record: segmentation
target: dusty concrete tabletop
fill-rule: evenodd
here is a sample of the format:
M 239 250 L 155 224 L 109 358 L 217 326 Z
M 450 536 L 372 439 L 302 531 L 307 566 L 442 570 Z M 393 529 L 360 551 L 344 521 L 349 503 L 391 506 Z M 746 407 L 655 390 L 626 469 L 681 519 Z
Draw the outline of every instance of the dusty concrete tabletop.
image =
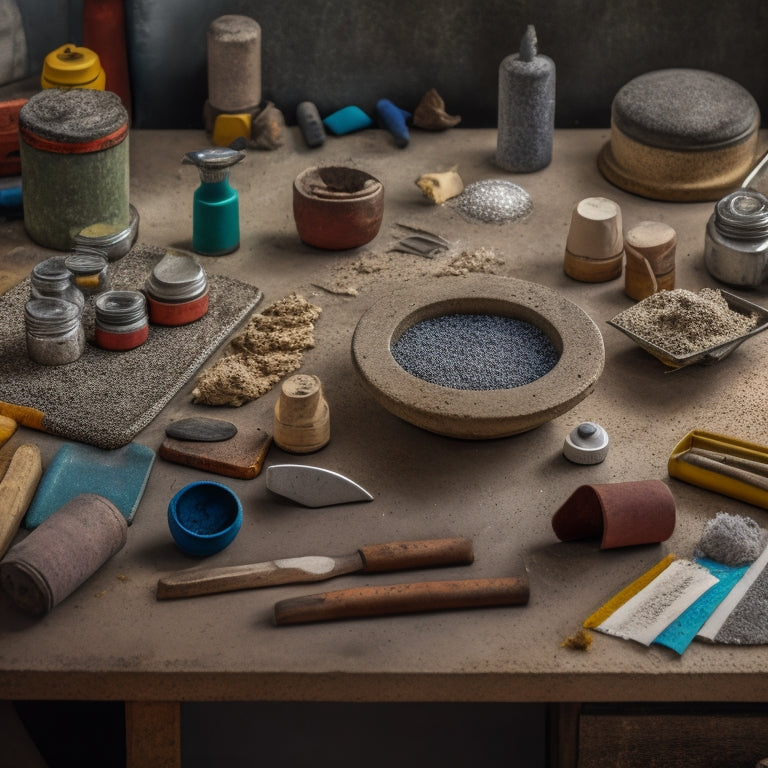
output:
M 765 700 L 768 695 L 768 648 L 693 645 L 682 655 L 597 634 L 589 652 L 560 647 L 598 606 L 669 553 L 689 557 L 705 523 L 719 511 L 748 515 L 766 526 L 766 511 L 669 478 L 666 463 L 675 444 L 691 429 L 706 429 L 766 445 L 765 378 L 768 335 L 750 340 L 719 364 L 671 371 L 605 322 L 633 303 L 623 292 L 623 278 L 600 284 L 577 283 L 563 273 L 563 254 L 572 208 L 583 197 L 605 196 L 620 204 L 625 229 L 647 219 L 665 222 L 677 231 L 677 288 L 718 287 L 702 263 L 705 225 L 714 205 L 660 203 L 623 193 L 602 178 L 595 163 L 608 131 L 557 131 L 552 165 L 532 175 L 509 175 L 494 167 L 495 131 L 414 132 L 408 148 L 396 149 L 389 134 L 374 130 L 331 140 L 311 151 L 292 128 L 282 149 L 252 153 L 230 173 L 240 197 L 241 247 L 229 256 L 199 259 L 206 269 L 253 283 L 265 292 L 258 311 L 295 291 L 323 309 L 301 371 L 319 375 L 330 410 L 332 440 L 321 452 L 297 458 L 273 446 L 265 464 L 300 463 L 324 467 L 351 477 L 375 497 L 371 502 L 312 509 L 278 500 L 266 490 L 264 472 L 250 481 L 225 478 L 157 459 L 124 548 L 76 592 L 42 619 L 26 617 L 0 597 L 0 693 L 7 698 L 603 701 L 608 700 Z M 377 297 L 413 281 L 462 280 L 444 273 L 465 252 L 478 269 L 547 285 L 584 309 L 605 337 L 605 368 L 593 393 L 569 412 L 530 432 L 499 440 L 463 441 L 428 433 L 389 414 L 364 391 L 352 365 L 350 346 L 356 322 Z M 475 564 L 430 571 L 341 576 L 332 581 L 169 601 L 155 600 L 157 578 L 182 568 L 243 564 L 308 554 L 346 554 L 367 543 L 463 535 L 474 540 Z M 489 608 L 275 627 L 272 607 L 277 600 L 345 587 L 423 580 L 517 575 L 528 571 L 531 600 L 526 607 Z M 658 478 L 669 485 L 677 506 L 674 535 L 662 544 L 601 551 L 596 540 L 562 544 L 552 532 L 551 517 L 577 485 Z M 298 240 L 291 211 L 292 181 L 298 173 L 313 164 L 350 164 L 378 176 L 386 188 L 384 221 L 376 240 L 355 251 L 331 253 L 310 249 Z M 195 169 L 180 164 L 184 152 L 208 146 L 203 132 L 137 132 L 131 135 L 131 200 L 141 216 L 139 241 L 160 246 L 190 247 Z M 244 509 L 243 530 L 226 550 L 201 562 L 183 554 L 171 540 L 166 517 L 169 499 L 186 483 L 205 478 L 223 481 L 240 496 Z M 416 177 L 456 165 L 465 183 L 499 177 L 520 184 L 533 197 L 533 212 L 524 220 L 502 224 L 469 221 L 448 203 L 435 207 L 417 189 Z M 229 419 L 241 429 L 271 429 L 277 389 L 240 408 L 192 405 L 192 381 L 136 439 L 157 451 L 169 422 L 192 415 Z M 596 421 L 611 435 L 608 457 L 596 466 L 577 466 L 562 458 L 564 437 L 581 421 Z M 3 290 L 26 273 L 35 259 L 13 248 L 27 242 L 20 221 L 0 224 Z M 433 259 L 387 251 L 403 235 L 402 224 L 440 234 L 451 247 Z M 37 443 L 47 465 L 63 441 L 21 427 L 8 444 Z M 738 293 L 765 306 L 768 288 Z

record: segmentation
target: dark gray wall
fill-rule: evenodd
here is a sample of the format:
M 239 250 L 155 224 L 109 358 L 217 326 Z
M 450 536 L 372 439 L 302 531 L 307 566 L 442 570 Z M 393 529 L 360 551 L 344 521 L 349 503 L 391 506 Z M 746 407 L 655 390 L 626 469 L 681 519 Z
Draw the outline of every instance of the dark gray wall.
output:
M 633 77 L 652 70 L 673 67 L 693 67 L 717 72 L 738 81 L 758 100 L 765 123 L 768 118 L 768 0 L 449 0 L 125 0 L 135 126 L 141 128 L 200 128 L 207 93 L 206 29 L 213 19 L 228 12 L 255 18 L 262 26 L 263 94 L 283 111 L 289 123 L 294 122 L 296 105 L 305 98 L 316 102 L 322 115 L 353 103 L 370 112 L 379 98 L 388 97 L 404 109 L 413 109 L 426 90 L 435 87 L 444 98 L 449 112 L 462 115 L 464 127 L 493 127 L 496 123 L 498 67 L 503 58 L 516 50 L 527 23 L 536 25 L 540 50 L 554 59 L 557 67 L 557 127 L 608 127 L 611 101 L 617 90 Z M 40 70 L 45 53 L 66 42 L 79 43 L 82 0 L 18 0 L 28 40 L 31 73 Z
M 283 110 L 288 121 L 293 123 L 296 104 L 305 98 L 316 102 L 322 115 L 352 103 L 370 111 L 377 100 L 386 96 L 405 109 L 412 109 L 426 90 L 435 86 L 445 100 L 449 112 L 462 115 L 464 126 L 495 126 L 498 67 L 503 58 L 516 50 L 527 23 L 536 25 L 540 50 L 554 59 L 557 67 L 557 123 L 559 127 L 607 127 L 611 100 L 623 83 L 644 72 L 667 67 L 694 67 L 718 72 L 739 82 L 758 100 L 763 115 L 768 115 L 768 0 L 432 0 L 126 0 L 136 127 L 200 127 L 203 102 L 207 94 L 206 61 L 206 26 L 224 12 L 249 15 L 261 24 L 263 37 L 263 95 Z

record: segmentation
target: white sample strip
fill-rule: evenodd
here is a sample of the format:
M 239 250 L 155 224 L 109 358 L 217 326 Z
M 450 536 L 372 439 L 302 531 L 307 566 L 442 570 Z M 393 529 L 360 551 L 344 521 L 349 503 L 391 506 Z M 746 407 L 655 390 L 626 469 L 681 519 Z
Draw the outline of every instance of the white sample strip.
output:
M 695 601 L 719 581 L 709 570 L 689 560 L 680 559 L 673 562 L 643 589 L 626 602 L 597 627 L 598 631 L 635 641 L 647 646 L 672 622 Z
M 716 637 L 726 620 L 764 569 L 768 566 L 768 546 L 756 560 L 752 563 L 743 576 L 736 584 L 726 597 L 715 610 L 696 635 L 698 639 L 714 642 Z

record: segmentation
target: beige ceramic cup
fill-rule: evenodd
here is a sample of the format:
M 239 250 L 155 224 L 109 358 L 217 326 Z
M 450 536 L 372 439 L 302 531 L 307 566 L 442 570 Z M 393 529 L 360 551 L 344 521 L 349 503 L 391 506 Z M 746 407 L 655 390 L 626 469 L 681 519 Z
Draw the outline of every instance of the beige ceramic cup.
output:
M 569 231 L 566 243 L 564 266 L 565 272 L 574 279 L 587 282 L 600 282 L 614 279 L 621 274 L 624 252 L 621 209 L 617 203 L 604 197 L 592 197 L 581 200 L 573 209 Z

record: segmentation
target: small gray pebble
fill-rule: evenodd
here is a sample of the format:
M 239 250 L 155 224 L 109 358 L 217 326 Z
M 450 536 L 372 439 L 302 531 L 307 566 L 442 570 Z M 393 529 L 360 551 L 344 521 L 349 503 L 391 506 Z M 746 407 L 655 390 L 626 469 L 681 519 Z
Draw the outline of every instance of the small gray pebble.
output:
M 217 442 L 229 439 L 238 433 L 237 427 L 232 423 L 222 420 L 200 417 L 191 417 L 171 423 L 166 429 L 166 435 L 174 439 L 199 442 Z

